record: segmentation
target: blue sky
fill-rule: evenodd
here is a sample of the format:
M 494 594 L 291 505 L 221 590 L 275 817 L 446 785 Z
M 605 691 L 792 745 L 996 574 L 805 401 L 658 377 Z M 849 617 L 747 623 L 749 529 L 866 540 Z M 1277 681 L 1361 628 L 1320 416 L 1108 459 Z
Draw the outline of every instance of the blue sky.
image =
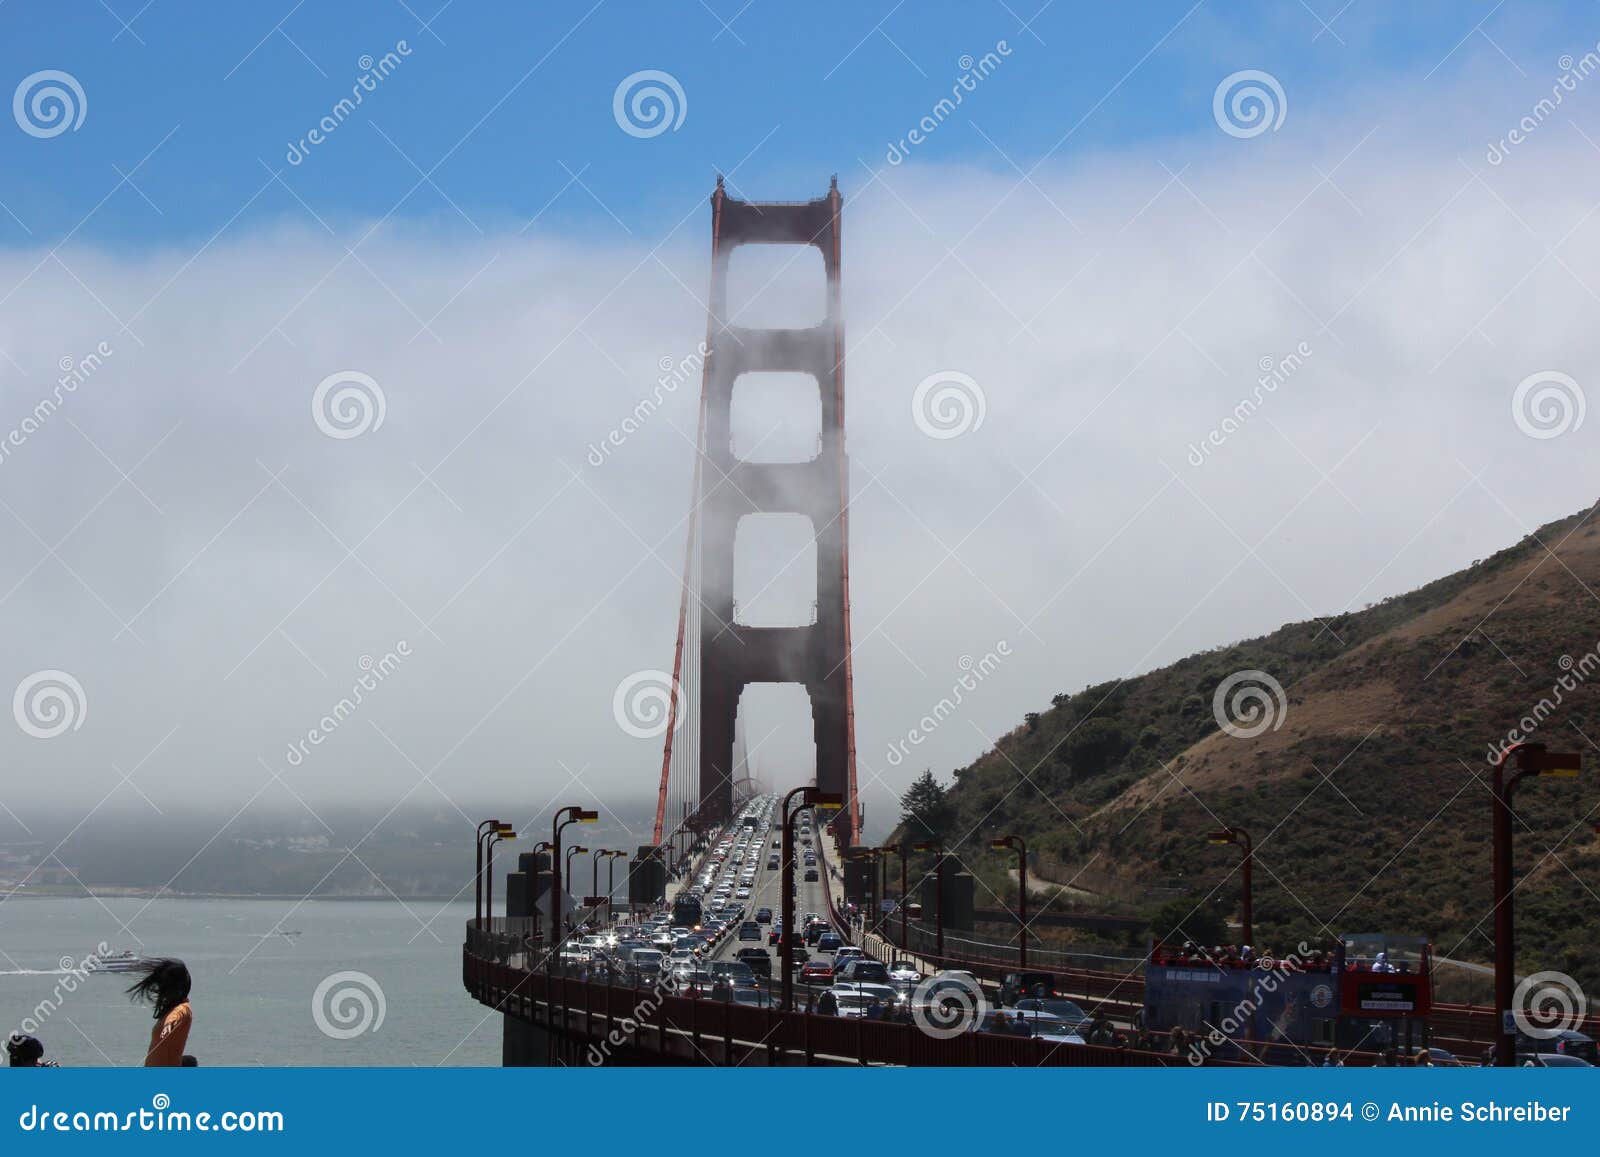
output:
M 120 767 L 160 803 L 197 789 L 237 808 L 276 770 L 297 793 L 423 789 L 521 791 L 526 770 L 634 796 L 647 790 L 661 747 L 616 725 L 615 690 L 672 661 L 698 407 L 693 386 L 656 396 L 663 366 L 684 364 L 705 332 L 710 190 L 718 168 L 751 198 L 816 197 L 836 171 L 846 198 L 844 283 L 858 756 L 877 817 L 918 770 L 961 767 L 1053 695 L 1418 587 L 1593 501 L 1600 421 L 1583 411 L 1600 355 L 1600 4 L 1303 2 L 1099 5 L 1037 0 L 780 4 L 776 0 L 545 4 L 0 0 L 0 221 L 0 696 L 39 673 L 70 672 L 93 706 L 89 724 L 52 744 L 0 726 L 0 760 L 31 767 L 42 794 L 64 780 L 121 792 Z M 731 321 L 811 325 L 823 296 L 816 251 L 754 246 L 732 255 Z M 286 767 L 284 751 L 348 691 L 352 670 L 406 640 L 417 655 L 319 761 Z M 811 614 L 803 534 L 752 548 L 745 595 L 785 594 L 784 622 Z M 783 429 L 809 448 L 815 393 L 771 383 L 740 418 L 752 444 Z M 1007 661 L 909 761 L 891 755 L 966 668 L 1006 641 Z M 654 134 L 614 112 L 623 81 L 649 71 L 682 94 L 676 127 Z M 1263 132 L 1215 112 L 1225 80 L 1249 71 L 1283 117 Z M 802 769 L 811 728 L 804 696 L 770 711 L 785 723 L 764 757 L 784 776 Z M 931 382 L 966 389 L 968 422 L 944 438 L 918 407 Z M 340 432 L 317 407 L 340 382 L 368 390 L 372 421 Z M 396 62 L 317 144 L 308 136 L 387 52 Z M 947 117 L 936 107 L 986 52 L 997 61 Z M 68 128 L 32 99 L 53 86 L 80 105 Z M 927 115 L 939 122 L 902 165 L 885 157 Z M 1538 123 L 1496 160 L 1486 150 L 1531 116 Z M 1295 368 L 1266 392 L 1262 366 Z
M 122 245 L 190 239 L 282 218 L 434 220 L 470 230 L 539 219 L 551 230 L 623 235 L 668 228 L 708 189 L 714 168 L 738 169 L 737 184 L 752 196 L 809 197 L 837 170 L 848 191 L 955 83 L 963 55 L 980 57 L 1004 40 L 1012 52 L 975 98 L 919 150 L 919 160 L 968 163 L 1004 172 L 1048 158 L 1063 167 L 1153 141 L 1216 138 L 1210 100 L 1218 78 L 1245 67 L 1270 71 L 1292 96 L 1286 140 L 1357 93 L 1452 82 L 1473 60 L 1537 90 L 1560 53 L 1592 46 L 1593 5 L 1377 4 L 1367 0 L 1264 4 L 1188 3 L 1089 5 L 1033 0 L 808 4 L 802 9 L 765 0 L 511 4 L 435 0 L 222 4 L 178 0 L 12 1 L 0 8 L 0 77 L 7 91 L 41 68 L 69 72 L 83 87 L 88 109 L 80 128 L 50 139 L 0 133 L 0 246 L 23 247 L 67 235 Z M 670 73 L 682 87 L 687 108 L 680 128 L 649 139 L 631 138 L 613 122 L 612 95 L 622 78 L 646 68 Z M 355 85 L 363 55 L 380 56 L 403 40 L 411 54 L 303 164 L 288 166 L 285 155 Z M 293 193 L 270 181 L 266 165 L 282 172 Z

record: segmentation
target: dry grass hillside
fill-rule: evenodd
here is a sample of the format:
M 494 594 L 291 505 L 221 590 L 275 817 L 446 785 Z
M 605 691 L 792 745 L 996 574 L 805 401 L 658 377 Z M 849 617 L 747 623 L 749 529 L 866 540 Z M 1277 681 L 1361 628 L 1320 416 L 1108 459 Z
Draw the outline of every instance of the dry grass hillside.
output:
M 978 847 L 993 834 L 1016 831 L 1041 853 L 1038 869 L 1053 878 L 1091 880 L 1125 905 L 1179 896 L 1237 914 L 1236 852 L 1206 844 L 1205 832 L 1224 824 L 1245 828 L 1256 839 L 1256 936 L 1269 945 L 1360 928 L 1425 931 L 1444 955 L 1481 960 L 1490 954 L 1488 748 L 1531 713 L 1541 716 L 1532 738 L 1584 754 L 1590 768 L 1580 780 L 1526 781 L 1517 799 L 1519 967 L 1569 970 L 1600 994 L 1600 771 L 1600 727 L 1600 507 L 1545 526 L 1521 542 L 1467 569 L 1358 613 L 1286 626 L 1269 635 L 1187 658 L 1158 671 L 1060 696 L 955 777 L 956 833 Z M 1282 686 L 1287 703 L 1271 703 L 1273 725 L 1250 737 L 1221 729 L 1212 700 L 1224 679 L 1245 670 L 1265 671 Z

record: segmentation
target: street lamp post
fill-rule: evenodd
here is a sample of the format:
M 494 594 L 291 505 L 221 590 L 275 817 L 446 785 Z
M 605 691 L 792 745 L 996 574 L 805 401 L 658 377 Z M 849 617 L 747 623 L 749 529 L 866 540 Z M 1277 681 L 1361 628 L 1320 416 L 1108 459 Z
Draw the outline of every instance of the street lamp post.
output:
M 879 849 L 880 853 L 891 853 L 897 855 L 900 861 L 901 893 L 899 905 L 900 913 L 900 946 L 903 951 L 908 951 L 908 935 L 907 931 L 908 911 L 908 847 L 904 844 L 898 845 L 885 845 Z
M 598 901 L 599 894 L 598 889 L 598 862 L 603 857 L 608 858 L 613 855 L 612 851 L 605 849 L 596 849 L 592 854 L 592 880 L 590 897 Z M 599 918 L 597 901 L 593 914 L 597 922 Z
M 1252 910 L 1253 889 L 1252 885 L 1253 843 L 1247 832 L 1238 827 L 1230 827 L 1209 833 L 1207 837 L 1209 843 L 1219 845 L 1235 845 L 1241 849 L 1242 912 L 1242 945 L 1254 946 Z
M 567 880 L 574 879 L 571 867 L 571 861 L 574 855 L 581 854 L 588 854 L 589 850 L 586 846 L 576 845 L 566 850 L 563 865 Z
M 1027 970 L 1027 948 L 1026 944 L 1028 927 L 1027 914 L 1027 849 L 1022 837 L 1011 835 L 991 842 L 991 848 L 998 850 L 1015 849 L 1018 857 L 1018 871 L 1019 893 L 1018 903 L 1019 969 Z
M 490 830 L 485 842 L 486 861 L 485 866 L 485 902 L 486 913 L 491 927 L 493 907 L 492 895 L 493 877 L 493 848 L 498 842 L 517 839 L 516 832 L 507 826 L 500 826 Z
M 623 850 L 613 850 L 608 857 L 608 890 L 606 896 L 606 908 L 608 924 L 612 923 L 614 896 L 614 872 L 616 860 L 627 856 L 627 852 Z
M 475 926 L 481 929 L 483 916 L 484 842 L 488 831 L 504 826 L 503 821 L 495 819 L 481 821 L 477 827 L 476 840 L 475 901 Z
M 552 879 L 552 949 L 565 937 L 565 930 L 562 897 L 563 887 L 561 849 L 561 831 L 572 823 L 595 823 L 598 819 L 598 811 L 586 810 L 576 806 L 568 806 L 557 810 L 553 818 L 551 863 Z
M 1521 779 L 1532 774 L 1571 779 L 1579 774 L 1582 761 L 1577 753 L 1551 753 L 1543 743 L 1518 743 L 1502 751 L 1493 764 L 1492 781 L 1493 813 L 1493 895 L 1495 906 L 1495 999 L 1500 1018 L 1494 1064 L 1498 1067 L 1516 1066 L 1516 1027 L 1514 1018 L 1515 962 L 1512 871 L 1513 858 L 1512 809 L 1514 790 Z M 1516 766 L 1507 777 L 1505 764 L 1514 756 Z
M 938 842 L 922 842 L 914 845 L 912 850 L 921 852 L 930 851 L 936 853 L 936 955 L 939 959 L 939 967 L 943 968 L 944 947 L 943 904 L 945 893 L 945 849 Z
M 867 916 L 874 904 L 874 899 L 882 899 L 872 895 L 873 890 L 872 886 L 878 874 L 869 867 L 867 882 L 868 903 L 867 912 L 863 913 L 861 932 L 863 936 L 870 930 Z M 878 848 L 863 848 L 849 854 L 847 858 L 854 861 L 875 865 L 880 861 L 880 853 Z
M 790 802 L 797 796 L 802 796 L 800 810 L 810 807 L 835 811 L 843 806 L 842 793 L 822 793 L 814 787 L 806 786 L 791 790 L 782 801 L 781 879 L 783 932 L 780 938 L 781 972 L 783 1009 L 788 1012 L 793 1002 L 794 886 L 794 843 L 793 816 L 790 812 Z

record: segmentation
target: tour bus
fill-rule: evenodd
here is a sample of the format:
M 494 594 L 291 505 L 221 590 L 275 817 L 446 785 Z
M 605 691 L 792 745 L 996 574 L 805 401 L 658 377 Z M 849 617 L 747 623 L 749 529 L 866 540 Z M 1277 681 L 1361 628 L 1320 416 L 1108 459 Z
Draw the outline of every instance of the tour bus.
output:
M 1432 988 L 1430 949 L 1425 938 L 1393 933 L 1352 933 L 1327 949 L 1303 945 L 1276 958 L 1250 955 L 1242 950 L 1154 944 L 1146 963 L 1142 1027 L 1163 1034 L 1182 1027 L 1188 1033 L 1201 1059 L 1254 1059 L 1278 1064 L 1321 1065 L 1330 1053 L 1382 1053 L 1390 1048 L 1405 1056 L 1427 1047 Z

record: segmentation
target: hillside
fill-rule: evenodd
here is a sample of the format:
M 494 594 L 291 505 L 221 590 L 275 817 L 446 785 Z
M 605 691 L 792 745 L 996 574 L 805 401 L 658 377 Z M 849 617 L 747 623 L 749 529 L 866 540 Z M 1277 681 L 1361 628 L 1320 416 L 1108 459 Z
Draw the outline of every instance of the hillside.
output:
M 1469 568 L 1359 612 L 1285 626 L 1269 635 L 1198 654 L 1160 670 L 1059 695 L 954 778 L 952 838 L 979 849 L 990 837 L 1016 831 L 1038 852 L 1036 873 L 1092 889 L 1112 908 L 1154 910 L 1163 899 L 1212 900 L 1229 918 L 1237 916 L 1237 851 L 1206 844 L 1205 832 L 1226 825 L 1244 827 L 1256 840 L 1255 939 L 1268 946 L 1358 929 L 1425 931 L 1445 956 L 1486 961 L 1491 953 L 1488 751 L 1544 699 L 1549 709 L 1532 738 L 1586 755 L 1580 780 L 1525 781 L 1517 798 L 1519 971 L 1558 968 L 1600 991 L 1600 750 L 1600 657 L 1600 506 L 1549 525 Z M 1220 728 L 1212 700 L 1223 680 L 1240 671 L 1266 672 L 1282 686 L 1288 703 L 1258 735 L 1238 736 Z

